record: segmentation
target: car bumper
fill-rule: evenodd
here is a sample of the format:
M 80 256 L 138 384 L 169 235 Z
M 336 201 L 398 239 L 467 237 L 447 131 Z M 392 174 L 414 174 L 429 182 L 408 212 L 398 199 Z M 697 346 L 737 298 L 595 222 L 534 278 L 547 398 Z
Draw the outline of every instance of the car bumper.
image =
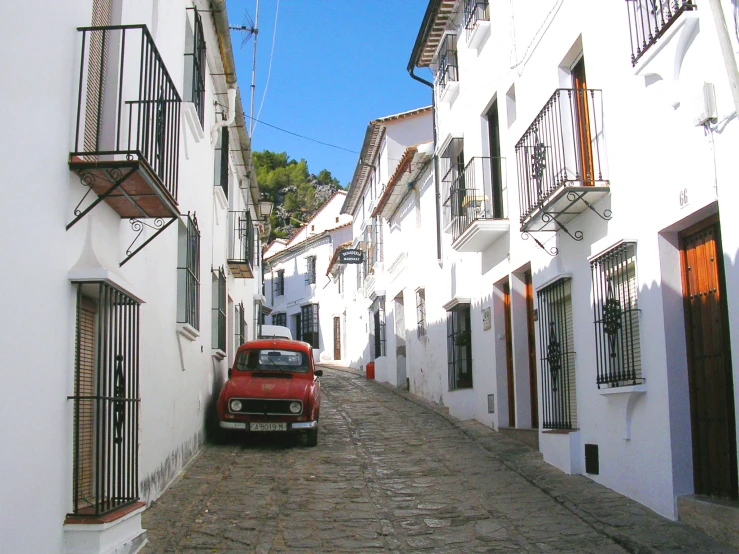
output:
M 308 422 L 298 422 L 288 423 L 288 427 L 287 431 L 296 431 L 314 429 L 318 427 L 318 421 L 310 421 Z M 249 431 L 249 423 L 243 422 L 220 421 L 219 424 L 222 429 L 236 430 Z

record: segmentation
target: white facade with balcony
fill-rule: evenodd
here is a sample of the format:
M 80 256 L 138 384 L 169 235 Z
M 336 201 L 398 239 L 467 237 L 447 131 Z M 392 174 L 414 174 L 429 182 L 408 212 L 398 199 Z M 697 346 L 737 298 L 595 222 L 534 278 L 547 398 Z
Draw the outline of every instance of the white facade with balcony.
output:
M 259 307 L 254 297 L 261 289 L 256 202 L 259 198 L 243 116 L 230 123 L 228 110 L 243 112 L 238 94 L 229 106 L 227 90 L 236 81 L 230 51 L 228 26 L 223 2 L 98 2 L 75 0 L 57 8 L 36 0 L 10 7 L 0 27 L 14 47 L 0 55 L 6 78 L 16 83 L 3 94 L 4 135 L 12 138 L 0 155 L 7 180 L 25 185 L 7 188 L 0 217 L 4 263 L 0 344 L 4 353 L 2 417 L 7 423 L 2 432 L 0 496 L 8 507 L 0 524 L 3 552 L 136 552 L 145 542 L 140 515 L 148 503 L 158 498 L 205 441 L 208 415 L 239 341 L 250 337 Z M 210 135 L 216 121 L 228 122 L 229 140 L 222 159 Z M 255 242 L 234 251 L 232 212 L 250 223 L 236 230 Z M 148 59 L 150 75 L 159 74 L 158 88 L 142 88 L 141 59 Z M 229 259 L 254 275 L 236 275 L 230 268 Z M 220 142 L 225 135 L 222 128 L 213 135 Z M 33 67 L 51 68 L 41 75 Z
M 736 173 L 737 117 L 726 69 L 736 79 L 737 30 L 732 2 L 721 2 L 731 51 L 723 55 L 710 2 L 546 2 L 498 2 L 434 0 L 429 3 L 408 68 L 434 86 L 442 240 L 438 287 L 452 287 L 441 296 L 447 312 L 437 324 L 446 325 L 457 306 L 469 303 L 470 333 L 446 342 L 471 358 L 472 378 L 455 391 L 450 388 L 453 365 L 435 363 L 414 392 L 441 399 L 455 416 L 475 418 L 538 446 L 547 461 L 569 473 L 583 474 L 672 518 L 678 517 L 678 501 L 693 493 L 736 499 L 737 465 L 736 409 L 739 366 L 736 354 L 739 343 L 739 229 L 731 215 L 737 194 L 731 180 Z M 448 68 L 450 35 L 456 35 L 455 94 L 447 93 Z M 636 24 L 652 29 L 649 39 L 629 48 Z M 707 455 L 707 436 L 720 436 L 717 455 Z M 704 362 L 704 348 L 722 372 Z M 440 305 L 432 305 L 426 288 L 427 314 Z M 701 318 L 701 305 L 717 318 Z

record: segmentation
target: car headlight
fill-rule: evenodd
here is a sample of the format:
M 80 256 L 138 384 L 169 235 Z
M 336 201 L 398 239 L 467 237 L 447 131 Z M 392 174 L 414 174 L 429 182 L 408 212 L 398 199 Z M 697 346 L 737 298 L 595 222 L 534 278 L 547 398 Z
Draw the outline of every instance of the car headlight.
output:
M 242 402 L 239 400 L 232 400 L 230 403 L 230 407 L 231 411 L 236 412 L 241 411 L 242 407 Z
M 295 401 L 290 404 L 289 408 L 291 412 L 295 414 L 300 413 L 302 406 L 300 402 Z

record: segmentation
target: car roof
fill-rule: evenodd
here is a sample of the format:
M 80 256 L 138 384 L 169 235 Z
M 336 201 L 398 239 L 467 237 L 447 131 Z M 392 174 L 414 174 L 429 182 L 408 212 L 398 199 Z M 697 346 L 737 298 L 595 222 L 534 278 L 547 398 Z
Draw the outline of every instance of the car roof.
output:
M 277 338 L 279 339 L 262 339 L 249 341 L 241 345 L 238 351 L 247 350 L 265 349 L 270 348 L 275 349 L 299 351 L 308 354 L 312 360 L 312 348 L 310 344 L 302 341 L 283 339 Z

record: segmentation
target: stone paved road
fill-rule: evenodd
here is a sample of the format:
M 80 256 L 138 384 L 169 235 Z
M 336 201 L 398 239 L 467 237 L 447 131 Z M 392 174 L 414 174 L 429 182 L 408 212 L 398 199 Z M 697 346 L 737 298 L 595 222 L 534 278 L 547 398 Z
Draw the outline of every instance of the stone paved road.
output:
M 475 422 L 459 422 L 437 407 L 347 371 L 327 370 L 324 378 L 319 443 L 315 449 L 277 437 L 267 437 L 220 446 L 207 445 L 167 492 L 143 514 L 150 541 L 143 553 L 178 552 L 258 553 L 295 552 L 431 552 L 448 553 L 477 552 L 733 552 L 692 529 L 667 520 L 582 476 L 567 476 L 542 461 L 540 454 Z

